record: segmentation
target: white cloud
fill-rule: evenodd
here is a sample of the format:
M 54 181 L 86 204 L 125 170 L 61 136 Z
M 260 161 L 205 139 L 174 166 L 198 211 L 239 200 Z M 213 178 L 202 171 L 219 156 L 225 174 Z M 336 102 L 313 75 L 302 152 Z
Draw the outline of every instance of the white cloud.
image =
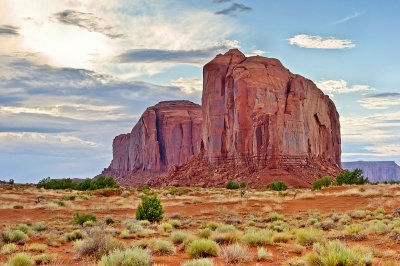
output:
M 362 99 L 358 100 L 364 108 L 371 109 L 382 110 L 387 109 L 391 107 L 398 106 L 400 107 L 400 93 L 382 93 L 378 94 L 368 94 L 364 95 Z
M 202 79 L 197 77 L 187 78 L 180 77 L 180 78 L 173 80 L 171 80 L 171 85 L 179 87 L 184 93 L 189 94 L 194 94 L 201 95 L 202 91 L 202 88 L 203 84 Z
M 334 22 L 333 24 L 339 24 L 344 23 L 351 20 L 361 16 L 364 13 L 357 12 L 355 12 L 345 17 Z
M 45 63 L 60 67 L 83 68 L 114 75 L 125 79 L 129 79 L 143 75 L 153 75 L 173 66 L 173 64 L 139 63 L 120 65 L 112 61 L 114 57 L 130 49 L 195 50 L 199 50 L 221 44 L 231 47 L 239 46 L 237 41 L 229 40 L 228 35 L 241 29 L 232 18 L 224 16 L 215 16 L 211 10 L 192 7 L 184 3 L 178 7 L 170 1 L 164 0 L 156 0 L 148 3 L 138 0 L 126 1 L 122 0 L 112 1 L 104 1 L 90 0 L 86 1 L 18 0 L 0 1 L 0 24 L 16 26 L 20 28 L 19 35 L 0 41 L 0 49 L 2 54 L 29 53 L 39 53 L 39 63 Z M 67 10 L 77 16 L 69 19 L 70 24 L 62 23 L 54 14 L 64 14 Z M 109 29 L 119 33 L 122 37 L 114 38 L 110 37 Z M 179 20 L 175 17 L 179 12 Z M 86 23 L 83 28 L 82 21 Z
M 326 93 L 330 95 L 339 94 L 344 94 L 362 91 L 372 91 L 376 89 L 372 88 L 368 85 L 355 85 L 349 86 L 347 81 L 343 80 L 325 80 L 323 81 L 316 82 L 317 87 L 319 88 Z
M 375 155 L 374 156 L 386 157 L 393 156 L 400 156 L 400 144 L 396 144 L 392 143 L 393 144 L 377 145 L 366 146 L 365 149 L 366 150 L 371 152 Z
M 334 37 L 330 37 L 324 38 L 320 36 L 315 36 L 304 34 L 298 34 L 300 35 L 296 35 L 293 37 L 288 39 L 288 40 L 291 45 L 297 45 L 297 46 L 302 48 L 319 49 L 346 49 L 353 48 L 356 46 L 351 40 L 339 39 L 338 39 Z

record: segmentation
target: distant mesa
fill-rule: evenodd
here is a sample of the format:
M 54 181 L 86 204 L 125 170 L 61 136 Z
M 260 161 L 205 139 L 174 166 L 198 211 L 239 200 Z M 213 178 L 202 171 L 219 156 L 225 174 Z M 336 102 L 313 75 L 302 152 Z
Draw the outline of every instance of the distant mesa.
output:
M 203 90 L 201 106 L 188 101 L 167 101 L 148 108 L 130 133 L 117 136 L 113 143 L 113 159 L 109 167 L 101 174 L 114 175 L 119 183 L 134 186 L 146 183 L 151 185 L 224 186 L 227 181 L 233 179 L 243 181 L 254 187 L 260 187 L 274 180 L 282 180 L 293 186 L 302 187 L 309 187 L 313 180 L 322 176 L 339 174 L 341 167 L 341 145 L 339 115 L 332 100 L 326 95 L 311 81 L 301 76 L 293 74 L 276 59 L 257 56 L 247 57 L 237 49 L 233 49 L 222 55 L 218 55 L 203 68 Z
M 355 170 L 353 169 L 359 168 L 363 171 L 363 175 L 368 178 L 369 182 L 377 182 L 396 181 L 400 181 L 400 166 L 393 161 L 356 161 L 354 162 L 343 162 L 342 164 L 343 168 L 350 170 Z

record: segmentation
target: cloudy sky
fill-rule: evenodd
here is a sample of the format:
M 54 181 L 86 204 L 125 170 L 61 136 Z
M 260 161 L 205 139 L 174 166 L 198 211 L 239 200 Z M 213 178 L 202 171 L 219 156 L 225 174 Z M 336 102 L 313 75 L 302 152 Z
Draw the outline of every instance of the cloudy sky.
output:
M 146 107 L 162 100 L 187 99 L 200 103 L 202 82 L 202 66 L 216 55 L 234 47 L 240 48 L 247 55 L 261 55 L 277 58 L 293 72 L 314 80 L 334 100 L 341 116 L 343 161 L 360 160 L 394 160 L 400 163 L 400 60 L 398 26 L 400 22 L 400 1 L 347 0 L 337 1 L 247 0 L 88 0 L 84 1 L 72 0 L 0 0 L 0 179 L 14 179 L 20 182 L 33 182 L 45 177 L 93 177 L 108 165 L 112 157 L 111 146 L 114 135 L 129 132 Z

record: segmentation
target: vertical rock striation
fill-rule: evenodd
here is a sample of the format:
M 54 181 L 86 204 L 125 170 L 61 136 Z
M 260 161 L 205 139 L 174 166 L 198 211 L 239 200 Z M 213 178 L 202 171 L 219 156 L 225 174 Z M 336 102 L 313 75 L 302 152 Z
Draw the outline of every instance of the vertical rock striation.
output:
M 203 76 L 204 81 L 202 102 L 203 114 L 203 139 L 205 150 L 205 155 L 211 163 L 229 161 L 233 160 L 237 163 L 255 163 L 262 167 L 280 168 L 289 164 L 307 165 L 310 161 L 317 160 L 340 166 L 340 153 L 341 155 L 339 117 L 334 104 L 313 82 L 298 75 L 293 74 L 281 64 L 280 60 L 256 56 L 246 58 L 238 49 L 233 49 L 223 55 L 219 55 L 204 67 Z
M 130 133 L 117 136 L 113 142 L 113 159 L 110 165 L 103 173 L 117 176 L 142 172 L 150 172 L 154 173 L 167 172 L 169 168 L 180 165 L 189 161 L 193 155 L 200 151 L 201 137 L 201 126 L 202 122 L 200 106 L 189 101 L 168 101 L 159 103 L 154 106 L 148 107 Z

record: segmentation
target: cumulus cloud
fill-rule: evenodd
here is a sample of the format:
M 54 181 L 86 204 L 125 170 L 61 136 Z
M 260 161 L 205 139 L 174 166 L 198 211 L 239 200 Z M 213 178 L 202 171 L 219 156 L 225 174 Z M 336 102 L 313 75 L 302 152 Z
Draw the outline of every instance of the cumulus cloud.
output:
M 215 14 L 220 15 L 226 15 L 235 16 L 237 13 L 242 12 L 249 12 L 253 9 L 252 8 L 243 4 L 237 3 L 231 3 L 233 4 L 229 7 L 225 9 L 215 12 Z
M 200 96 L 202 92 L 203 86 L 202 88 L 203 84 L 202 78 L 198 77 L 185 78 L 181 77 L 179 78 L 171 81 L 171 84 L 180 88 L 184 93 L 189 94 L 195 94 Z
M 291 45 L 295 45 L 302 48 L 317 49 L 347 49 L 354 48 L 356 45 L 350 40 L 342 39 L 338 39 L 334 37 L 326 37 L 326 38 L 319 36 L 315 36 L 304 34 L 298 34 L 300 35 L 296 35 L 293 37 L 288 39 L 288 40 Z
M 65 10 L 54 14 L 54 17 L 60 22 L 68 25 L 72 25 L 80 27 L 85 29 L 91 32 L 97 32 L 102 33 L 111 38 L 120 38 L 124 36 L 123 34 L 117 32 L 113 27 L 108 25 L 100 18 L 91 13 L 80 12 L 75 10 Z
M 12 35 L 19 35 L 18 31 L 19 29 L 20 28 L 15 26 L 9 25 L 0 25 L 0 38 L 1 36 Z
M 325 81 L 320 81 L 315 83 L 317 86 L 319 88 L 326 93 L 330 95 L 341 94 L 346 94 L 355 92 L 366 91 L 371 91 L 375 89 L 373 88 L 372 88 L 368 85 L 355 85 L 349 86 L 347 81 L 343 80 L 323 80 Z
M 381 109 L 381 110 L 396 106 L 400 106 L 400 93 L 380 93 L 376 94 L 367 94 L 363 95 L 362 99 L 359 100 L 362 106 L 368 109 Z

